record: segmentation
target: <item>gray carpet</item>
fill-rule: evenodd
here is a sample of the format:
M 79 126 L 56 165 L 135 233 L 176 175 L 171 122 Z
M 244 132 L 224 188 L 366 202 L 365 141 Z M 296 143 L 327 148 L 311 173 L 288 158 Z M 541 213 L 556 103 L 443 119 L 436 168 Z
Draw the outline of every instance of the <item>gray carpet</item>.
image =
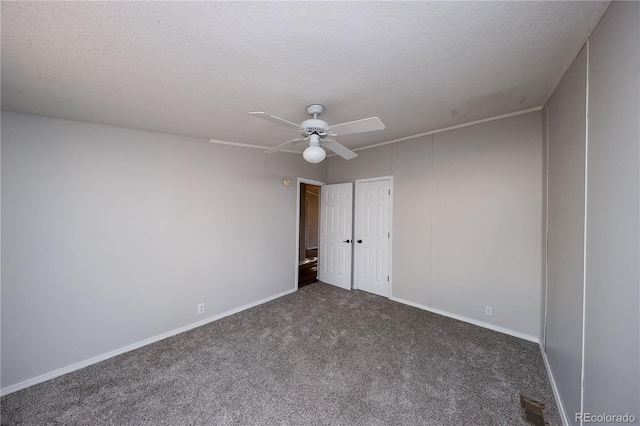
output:
M 519 402 L 520 393 L 547 404 L 545 411 L 551 426 L 561 424 L 539 350 L 536 344 L 417 309 L 360 291 L 347 291 L 317 282 L 287 296 L 193 330 L 1 398 L 2 425 L 222 425 L 227 424 L 340 425 L 524 425 Z

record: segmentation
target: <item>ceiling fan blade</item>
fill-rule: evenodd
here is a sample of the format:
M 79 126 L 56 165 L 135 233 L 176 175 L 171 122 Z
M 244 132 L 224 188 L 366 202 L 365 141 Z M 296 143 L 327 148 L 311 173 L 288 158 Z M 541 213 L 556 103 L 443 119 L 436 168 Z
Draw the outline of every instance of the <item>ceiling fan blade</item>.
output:
M 301 137 L 300 138 L 296 138 L 266 150 L 265 149 L 265 153 L 269 154 L 277 152 L 282 150 L 288 147 L 291 147 L 302 141 L 306 139 Z
M 250 115 L 260 118 L 291 128 L 295 130 L 304 130 L 304 127 L 294 123 L 275 116 L 269 114 L 264 112 L 249 112 Z
M 359 155 L 350 150 L 334 140 L 324 138 L 326 139 L 321 139 L 322 145 L 328 149 L 334 152 L 343 158 L 347 160 L 353 159 Z
M 338 124 L 330 126 L 330 132 L 336 135 L 342 135 L 381 130 L 385 129 L 385 126 L 382 122 L 378 117 L 371 117 L 367 118 Z

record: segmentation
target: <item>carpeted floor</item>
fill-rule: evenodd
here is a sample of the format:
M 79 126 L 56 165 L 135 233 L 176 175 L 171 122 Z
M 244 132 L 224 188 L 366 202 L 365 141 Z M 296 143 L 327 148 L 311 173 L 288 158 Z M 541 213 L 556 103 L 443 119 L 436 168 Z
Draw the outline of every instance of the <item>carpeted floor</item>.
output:
M 1 398 L 2 425 L 256 425 L 260 424 L 305 425 L 524 425 L 519 400 L 520 393 L 547 404 L 545 413 L 551 426 L 561 425 L 539 349 L 536 344 L 427 312 L 360 291 L 347 291 L 317 282 L 287 296 L 89 367 Z

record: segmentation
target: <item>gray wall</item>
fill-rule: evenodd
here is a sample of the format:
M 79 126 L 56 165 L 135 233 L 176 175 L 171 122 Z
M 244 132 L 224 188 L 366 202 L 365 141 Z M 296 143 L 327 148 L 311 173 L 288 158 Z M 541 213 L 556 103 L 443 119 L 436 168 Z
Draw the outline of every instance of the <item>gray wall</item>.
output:
M 282 186 L 282 177 L 324 180 L 324 164 L 310 165 L 299 155 L 282 153 L 266 156 L 261 150 L 211 144 L 207 140 L 2 112 L 2 388 L 39 376 L 295 288 L 295 242 L 296 188 Z M 196 315 L 196 304 L 206 302 L 206 314 Z
M 640 257 L 640 129 L 640 2 L 613 2 L 589 39 L 589 119 L 588 123 L 586 273 L 584 411 L 595 413 L 632 413 L 640 420 L 640 289 L 639 261 Z
M 596 414 L 631 414 L 640 419 L 640 273 L 639 269 L 640 249 L 640 4 L 636 2 L 613 2 L 590 37 L 587 46 L 577 58 L 548 103 L 548 248 L 546 354 L 569 424 L 576 424 L 575 413 L 581 411 Z
M 358 151 L 359 157 L 348 162 L 338 157 L 329 157 L 327 167 L 327 182 L 332 183 L 347 182 L 364 178 L 394 175 L 393 215 L 393 278 L 392 297 L 412 303 L 496 326 L 537 338 L 540 330 L 541 232 L 542 134 L 540 111 L 485 123 L 411 140 Z M 493 306 L 493 316 L 485 316 L 485 305 Z
M 547 195 L 548 221 L 548 240 L 546 333 L 545 337 L 547 358 L 564 406 L 567 413 L 579 412 L 581 401 L 582 347 L 582 333 L 584 242 L 585 164 L 587 52 L 585 47 L 581 52 L 567 72 L 547 104 L 548 164 L 548 191 Z
M 392 149 L 391 158 L 392 171 L 388 172 L 394 175 L 393 200 L 393 263 L 392 267 L 393 281 L 392 296 L 426 306 L 431 306 L 432 280 L 432 230 L 430 224 L 432 215 L 433 147 L 432 136 L 389 145 Z M 361 156 L 367 151 L 360 151 Z
M 539 331 L 541 200 L 541 161 L 542 157 L 541 116 L 540 111 L 434 135 L 432 215 L 433 284 L 432 299 L 433 307 L 514 330 L 537 338 Z M 485 305 L 493 306 L 493 317 L 485 316 Z

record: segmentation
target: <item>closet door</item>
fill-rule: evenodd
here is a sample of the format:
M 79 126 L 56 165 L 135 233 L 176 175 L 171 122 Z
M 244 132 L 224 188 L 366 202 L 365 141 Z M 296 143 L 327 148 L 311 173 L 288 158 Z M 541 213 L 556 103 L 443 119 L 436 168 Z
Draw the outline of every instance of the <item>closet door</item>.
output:
M 320 281 L 346 289 L 351 289 L 352 265 L 352 227 L 353 195 L 352 183 L 342 183 L 344 184 L 325 185 L 321 187 L 320 213 L 320 229 L 318 277 Z

